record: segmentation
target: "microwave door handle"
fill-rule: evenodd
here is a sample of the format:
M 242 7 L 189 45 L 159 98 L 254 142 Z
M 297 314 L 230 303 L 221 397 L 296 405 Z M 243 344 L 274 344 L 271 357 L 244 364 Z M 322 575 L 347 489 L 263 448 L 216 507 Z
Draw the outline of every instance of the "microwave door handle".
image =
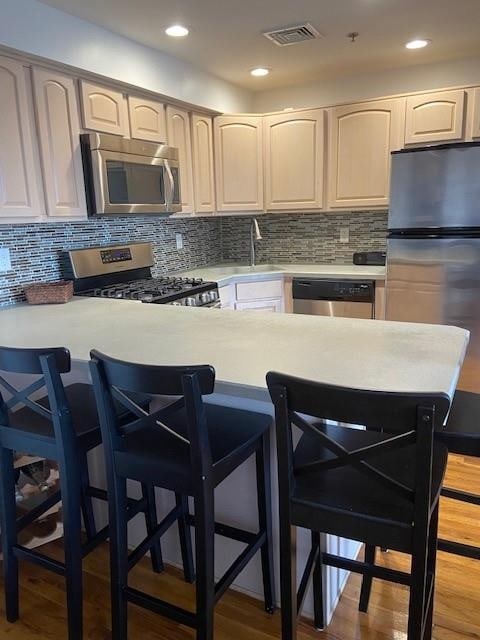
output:
M 174 179 L 168 160 L 164 159 L 164 165 L 166 173 L 167 173 L 169 186 L 168 191 L 168 197 L 166 198 L 166 202 L 167 210 L 170 211 L 172 207 L 173 203 L 174 191 Z

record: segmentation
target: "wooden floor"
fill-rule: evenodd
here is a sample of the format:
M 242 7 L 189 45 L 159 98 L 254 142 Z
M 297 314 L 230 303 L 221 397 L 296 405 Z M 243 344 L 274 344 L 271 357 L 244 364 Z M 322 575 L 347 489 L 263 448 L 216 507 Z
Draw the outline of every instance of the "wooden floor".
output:
M 359 614 L 357 610 L 360 580 L 357 576 L 352 576 L 342 597 L 332 622 L 326 632 L 315 632 L 307 622 L 300 624 L 299 640 L 315 639 L 320 640 L 404 640 L 405 636 L 408 589 L 375 580 L 369 614 Z M 435 640 L 470 640 L 480 638 L 480 563 L 441 553 L 439 557 L 434 634 Z M 3 591 L 1 597 L 0 637 L 12 640 L 60 640 L 66 637 L 63 579 L 32 565 L 23 565 L 21 573 L 21 620 L 11 626 L 3 618 Z M 278 612 L 272 617 L 264 613 L 260 602 L 230 591 L 221 600 L 216 613 L 216 640 L 267 640 L 279 638 L 280 617 Z M 84 612 L 86 640 L 105 640 L 110 638 L 110 627 L 108 573 L 108 548 L 104 545 L 85 560 Z M 192 607 L 194 588 L 185 584 L 177 570 L 169 569 L 159 576 L 151 573 L 149 562 L 141 562 L 131 574 L 131 584 L 173 601 L 181 606 Z M 130 605 L 130 640 L 191 640 L 194 636 L 193 631 Z M 441 534 L 480 545 L 480 521 L 478 508 L 459 505 L 444 499 L 441 512 Z M 448 484 L 480 493 L 480 463 L 459 457 L 452 457 L 448 471 Z M 408 560 L 397 553 L 382 554 L 381 562 L 391 567 L 408 569 Z M 51 550 L 53 555 L 61 557 L 61 546 L 53 544 Z

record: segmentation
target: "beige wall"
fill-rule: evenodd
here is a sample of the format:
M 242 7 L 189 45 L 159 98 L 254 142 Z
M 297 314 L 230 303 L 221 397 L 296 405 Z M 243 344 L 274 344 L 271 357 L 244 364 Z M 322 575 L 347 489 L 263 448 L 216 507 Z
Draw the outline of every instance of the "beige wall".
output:
M 459 85 L 480 84 L 480 58 L 425 65 L 421 65 L 381 72 L 359 74 L 298 86 L 256 93 L 253 99 L 254 112 L 263 112 L 282 110 L 289 107 L 298 108 L 329 105 L 396 94 L 427 90 Z

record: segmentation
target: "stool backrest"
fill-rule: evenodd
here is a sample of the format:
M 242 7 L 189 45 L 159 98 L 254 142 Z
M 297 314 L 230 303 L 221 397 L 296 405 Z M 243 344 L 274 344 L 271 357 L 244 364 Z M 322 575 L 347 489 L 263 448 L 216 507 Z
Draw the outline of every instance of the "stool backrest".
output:
M 128 362 L 112 358 L 95 350 L 91 350 L 90 368 L 98 409 L 106 457 L 109 458 L 112 452 L 121 448 L 121 441 L 123 436 L 146 427 L 165 429 L 174 437 L 180 438 L 185 444 L 190 446 L 190 456 L 194 474 L 210 475 L 212 461 L 205 413 L 202 396 L 213 393 L 215 380 L 215 371 L 210 365 L 182 366 L 166 366 L 146 365 Z M 127 394 L 134 393 L 144 394 L 148 396 L 171 396 L 174 400 L 168 406 L 150 413 L 136 403 Z M 162 421 L 175 412 L 185 408 L 187 419 L 187 438 L 170 430 Z M 134 416 L 131 422 L 119 421 L 114 406 L 114 402 L 121 404 Z
M 61 374 L 69 372 L 71 367 L 70 353 L 66 348 L 60 347 L 31 349 L 19 348 L 0 347 L 0 371 L 10 374 L 24 374 L 30 376 L 39 376 L 36 380 L 21 388 L 15 387 L 10 381 L 0 374 L 0 425 L 9 427 L 10 423 L 9 413 L 24 407 L 52 423 L 53 434 L 57 444 L 64 450 L 74 451 L 74 437 L 69 409 Z M 48 396 L 48 407 L 31 398 L 35 393 L 37 397 L 42 394 Z
M 350 466 L 374 479 L 381 485 L 414 503 L 417 515 L 423 514 L 429 504 L 432 475 L 433 438 L 435 429 L 441 429 L 451 403 L 445 394 L 426 394 L 383 392 L 347 388 L 314 382 L 270 371 L 267 375 L 267 384 L 275 409 L 275 414 L 280 491 L 283 496 L 291 496 L 297 476 L 346 466 Z M 381 431 L 386 437 L 380 442 L 372 444 L 365 432 L 366 444 L 353 451 L 348 451 L 321 428 L 325 421 L 330 421 L 365 426 L 367 431 Z M 411 484 L 403 484 L 383 470 L 378 469 L 373 461 L 410 445 L 415 445 L 414 473 Z M 298 427 L 304 435 L 318 441 L 331 454 L 321 459 L 298 462 L 295 457 L 293 426 Z

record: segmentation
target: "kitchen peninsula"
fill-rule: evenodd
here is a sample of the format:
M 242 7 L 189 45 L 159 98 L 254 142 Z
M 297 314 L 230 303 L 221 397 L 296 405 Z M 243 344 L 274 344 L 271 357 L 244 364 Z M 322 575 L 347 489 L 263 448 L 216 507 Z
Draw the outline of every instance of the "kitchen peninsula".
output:
M 469 337 L 468 331 L 456 327 L 258 312 L 253 314 L 223 310 L 142 304 L 138 302 L 91 298 L 77 299 L 67 304 L 31 307 L 22 304 L 0 310 L 0 335 L 5 346 L 26 347 L 64 346 L 70 349 L 74 365 L 73 375 L 79 380 L 88 378 L 89 351 L 95 348 L 115 357 L 150 364 L 212 364 L 216 370 L 215 401 L 272 412 L 265 381 L 266 371 L 275 370 L 326 383 L 378 390 L 444 393 L 453 396 Z M 218 519 L 245 528 L 257 526 L 255 520 L 253 473 L 249 461 L 222 484 L 216 496 Z M 327 619 L 330 619 L 345 581 L 345 573 L 329 567 L 327 579 Z M 260 562 L 251 564 L 235 583 L 238 588 L 256 596 L 261 594 Z M 220 575 L 231 558 L 234 542 L 222 540 L 219 544 L 216 572 Z M 329 549 L 341 546 L 342 551 L 355 555 L 359 545 L 330 537 L 326 542 Z M 173 535 L 165 540 L 165 560 L 178 563 L 176 543 Z M 102 481 L 102 456 L 98 451 L 91 461 L 96 481 Z M 307 551 L 307 541 L 298 536 L 299 565 L 303 566 Z M 159 498 L 159 507 L 166 510 L 170 497 L 162 494 Z M 130 533 L 133 541 L 143 535 L 134 524 Z M 276 510 L 276 483 L 273 477 L 273 503 Z M 307 601 L 305 613 L 312 613 Z

